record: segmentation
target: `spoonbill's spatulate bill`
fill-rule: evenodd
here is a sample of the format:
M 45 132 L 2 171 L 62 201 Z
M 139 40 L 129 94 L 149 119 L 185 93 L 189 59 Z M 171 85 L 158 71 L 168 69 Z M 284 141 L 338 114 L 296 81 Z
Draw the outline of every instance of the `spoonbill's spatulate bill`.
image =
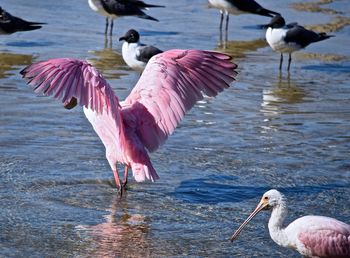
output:
M 148 63 L 138 82 L 124 101 L 120 102 L 111 87 L 99 72 L 87 62 L 69 58 L 53 59 L 32 64 L 21 71 L 23 76 L 33 88 L 35 92 L 53 96 L 64 103 L 66 107 L 71 108 L 78 104 L 84 107 L 85 115 L 102 141 L 106 149 L 106 157 L 113 171 L 116 183 L 121 191 L 127 182 L 128 169 L 131 168 L 136 181 L 140 182 L 147 179 L 153 181 L 159 178 L 149 158 L 148 151 L 154 151 L 161 145 L 174 130 L 187 111 L 192 108 L 197 101 L 203 99 L 204 94 L 210 97 L 214 97 L 230 85 L 236 74 L 235 70 L 237 66 L 231 62 L 231 57 L 223 53 L 195 50 L 171 50 L 155 56 Z M 122 184 L 116 166 L 117 161 L 125 165 L 124 180 Z
M 147 63 L 153 56 L 163 52 L 163 51 L 151 45 L 145 45 L 140 42 L 140 37 L 139 33 L 135 30 L 131 29 L 123 36 L 119 38 L 119 41 L 124 41 L 122 48 L 122 56 L 127 65 L 133 69 L 137 71 L 142 72 L 144 69 Z
M 89 5 L 91 9 L 101 14 L 106 17 L 106 23 L 105 34 L 107 34 L 109 25 L 109 18 L 110 20 L 110 35 L 112 35 L 113 27 L 113 22 L 115 18 L 126 16 L 134 16 L 145 19 L 156 21 L 158 20 L 146 14 L 143 10 L 147 10 L 149 8 L 160 7 L 164 7 L 164 6 L 148 4 L 142 1 L 138 0 L 88 0 Z
M 266 34 L 266 39 L 268 43 L 273 50 L 281 53 L 279 69 L 282 70 L 283 57 L 283 53 L 289 53 L 288 66 L 288 71 L 290 70 L 291 58 L 291 54 L 296 51 L 300 50 L 308 46 L 309 44 L 325 40 L 334 36 L 332 35 L 328 35 L 325 33 L 317 33 L 313 31 L 308 30 L 301 26 L 296 23 L 293 23 L 286 25 L 284 18 L 280 15 L 277 15 L 271 19 L 270 23 L 266 25 L 267 29 Z
M 296 249 L 301 255 L 308 257 L 315 257 L 332 258 L 336 257 L 341 258 L 345 258 L 350 257 L 350 225 L 330 217 L 318 216 L 305 216 L 297 219 L 284 228 L 282 224 L 287 214 L 286 202 L 284 196 L 278 191 L 273 189 L 266 192 L 263 196 L 260 202 L 256 208 L 251 214 L 237 230 L 231 238 L 231 241 L 235 240 L 242 230 L 253 217 L 262 210 L 267 209 L 272 209 L 272 213 L 268 225 L 270 236 L 280 246 Z
M 0 34 L 10 34 L 21 31 L 29 31 L 39 29 L 43 26 L 40 26 L 46 23 L 33 22 L 30 22 L 22 19 L 18 17 L 13 16 L 0 7 Z

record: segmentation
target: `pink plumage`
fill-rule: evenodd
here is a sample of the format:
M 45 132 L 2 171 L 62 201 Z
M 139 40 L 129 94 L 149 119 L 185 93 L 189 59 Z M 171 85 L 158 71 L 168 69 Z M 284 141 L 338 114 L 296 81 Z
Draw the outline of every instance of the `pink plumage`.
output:
M 28 79 L 28 84 L 33 87 L 35 92 L 54 96 L 67 106 L 74 106 L 75 100 L 83 107 L 86 116 L 101 139 L 106 149 L 106 157 L 113 171 L 117 185 L 122 188 L 116 166 L 117 162 L 125 164 L 124 187 L 127 179 L 128 168 L 131 168 L 136 181 L 155 180 L 159 178 L 148 156 L 148 151 L 154 151 L 165 142 L 168 136 L 172 133 L 187 111 L 192 108 L 197 101 L 203 99 L 204 95 L 215 96 L 229 86 L 234 79 L 236 66 L 228 55 L 216 52 L 195 50 L 171 50 L 155 56 L 150 60 L 138 82 L 124 102 L 120 102 L 110 86 L 100 73 L 87 62 L 68 58 L 53 59 L 32 64 L 20 71 L 24 78 Z
M 295 249 L 302 255 L 306 257 L 335 258 L 350 258 L 350 225 L 333 218 L 321 216 L 307 216 L 301 217 L 290 223 L 287 227 L 283 228 L 283 221 L 287 214 L 287 210 L 284 196 L 278 191 L 273 189 L 266 192 L 261 199 L 258 205 L 248 218 L 244 221 L 231 238 L 232 241 L 237 238 L 241 231 L 256 214 L 265 209 L 272 209 L 272 213 L 268 225 L 270 236 L 278 245 Z
M 304 254 L 313 257 L 350 257 L 350 225 L 332 218 L 321 216 L 305 216 L 296 220 L 287 227 L 293 231 L 297 231 L 297 237 L 300 242 L 301 246 L 304 250 Z

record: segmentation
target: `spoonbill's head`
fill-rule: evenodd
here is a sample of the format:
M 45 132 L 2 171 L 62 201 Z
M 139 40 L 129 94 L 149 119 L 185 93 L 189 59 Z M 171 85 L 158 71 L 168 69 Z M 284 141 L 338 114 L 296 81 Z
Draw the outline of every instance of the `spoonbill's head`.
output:
M 235 232 L 231 237 L 231 241 L 235 240 L 238 236 L 242 230 L 249 222 L 254 217 L 262 210 L 266 210 L 271 209 L 279 205 L 283 202 L 283 195 L 278 191 L 274 189 L 268 190 L 270 191 L 265 192 L 256 208 Z
M 259 211 L 263 209 L 271 209 L 280 204 L 281 204 L 283 197 L 283 196 L 279 191 L 275 189 L 272 189 L 264 193 L 258 206 L 256 208 L 261 207 L 261 209 Z

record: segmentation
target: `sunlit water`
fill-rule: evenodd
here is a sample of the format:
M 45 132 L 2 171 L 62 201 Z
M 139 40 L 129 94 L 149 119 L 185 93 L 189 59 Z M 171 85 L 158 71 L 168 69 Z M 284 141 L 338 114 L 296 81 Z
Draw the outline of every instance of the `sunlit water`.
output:
M 305 214 L 323 214 L 350 223 L 350 83 L 350 28 L 346 27 L 332 33 L 337 37 L 313 45 L 294 56 L 290 76 L 284 69 L 281 75 L 278 71 L 279 54 L 275 53 L 265 44 L 263 32 L 255 25 L 266 23 L 270 19 L 249 15 L 231 16 L 228 42 L 225 49 L 219 48 L 219 11 L 207 8 L 206 0 L 146 1 L 164 5 L 168 8 L 149 10 L 149 14 L 159 19 L 160 23 L 133 18 L 124 18 L 116 21 L 113 42 L 103 36 L 104 18 L 90 10 L 86 1 L 45 1 L 3 0 L 0 5 L 11 13 L 30 20 L 49 23 L 41 30 L 4 36 L 0 38 L 0 247 L 0 257 L 209 257 L 299 257 L 296 252 L 278 247 L 269 237 L 267 229 L 268 212 L 258 215 L 233 244 L 227 239 L 255 206 L 263 192 L 271 188 L 278 188 L 287 195 L 290 209 L 288 221 Z M 70 57 L 88 59 L 106 76 L 120 98 L 124 98 L 140 76 L 125 66 L 120 55 L 121 45 L 117 39 L 132 27 L 140 31 L 144 42 L 154 44 L 161 49 L 184 48 L 213 49 L 227 52 L 234 56 L 239 68 L 237 83 L 215 99 L 206 99 L 195 106 L 162 148 L 150 156 L 161 178 L 155 183 L 136 183 L 131 180 L 126 196 L 121 201 L 117 196 L 112 173 L 104 156 L 104 147 L 79 108 L 69 111 L 50 98 L 35 96 L 18 74 L 23 67 L 35 61 L 58 57 Z M 349 6 L 346 0 L 341 0 L 322 6 L 337 12 L 314 13 L 297 11 L 290 6 L 291 1 L 259 1 L 266 7 L 283 13 L 289 22 L 298 21 L 304 25 L 329 24 L 338 16 L 349 18 Z

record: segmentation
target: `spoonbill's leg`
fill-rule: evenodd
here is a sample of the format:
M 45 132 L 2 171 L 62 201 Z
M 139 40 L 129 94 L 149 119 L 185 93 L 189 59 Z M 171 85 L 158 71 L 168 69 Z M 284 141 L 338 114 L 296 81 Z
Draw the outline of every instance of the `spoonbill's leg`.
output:
M 108 17 L 106 17 L 106 24 L 105 31 L 105 35 L 107 35 L 109 22 L 108 21 Z
M 125 167 L 124 174 L 123 182 L 122 186 L 125 190 L 128 180 L 128 176 L 129 166 L 126 165 Z
M 291 57 L 291 53 L 289 53 L 288 66 L 287 70 L 289 71 L 290 70 L 290 66 L 292 58 Z
M 282 68 L 283 59 L 283 55 L 281 52 L 280 61 L 279 70 L 283 69 Z
M 219 27 L 221 32 L 222 29 L 223 21 L 224 17 L 224 13 L 221 9 L 220 12 L 221 14 L 220 25 Z
M 120 197 L 122 197 L 123 193 L 123 189 L 120 178 L 118 172 L 118 170 L 116 169 L 114 170 L 113 171 L 113 172 L 115 180 L 118 190 Z
M 114 21 L 115 20 L 111 19 L 110 32 L 110 36 L 112 36 L 113 27 Z

